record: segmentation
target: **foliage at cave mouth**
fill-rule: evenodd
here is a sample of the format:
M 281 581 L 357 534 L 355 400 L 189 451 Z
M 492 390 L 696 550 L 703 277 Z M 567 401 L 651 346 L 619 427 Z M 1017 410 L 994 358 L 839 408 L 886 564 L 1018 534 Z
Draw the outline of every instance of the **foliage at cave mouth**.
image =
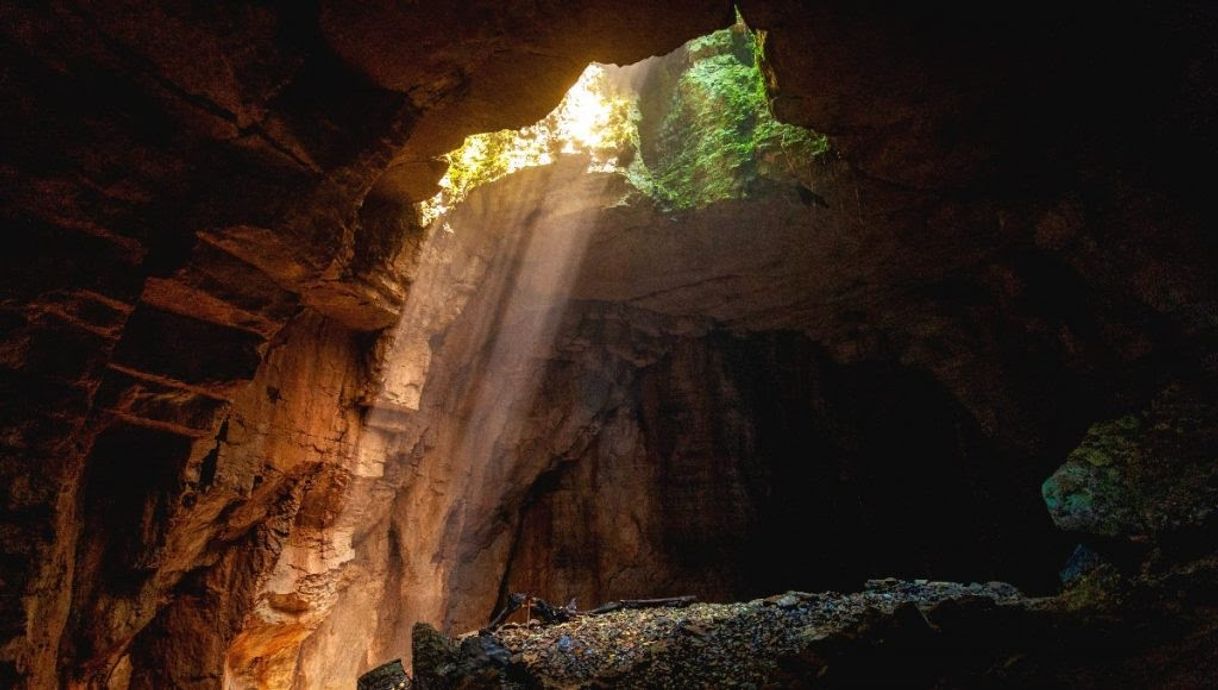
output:
M 624 67 L 591 63 L 551 113 L 530 127 L 468 135 L 460 147 L 441 157 L 448 167 L 436 196 L 417 204 L 420 222 L 425 225 L 443 217 L 475 188 L 525 168 L 549 165 L 563 155 L 587 156 L 589 171 L 623 175 L 635 192 L 670 210 L 684 210 L 747 196 L 761 179 L 797 183 L 816 158 L 829 150 L 827 136 L 777 121 L 768 101 L 772 81 L 764 59 L 765 32 L 751 30 L 739 17 L 735 25 L 693 40 L 672 53 Z

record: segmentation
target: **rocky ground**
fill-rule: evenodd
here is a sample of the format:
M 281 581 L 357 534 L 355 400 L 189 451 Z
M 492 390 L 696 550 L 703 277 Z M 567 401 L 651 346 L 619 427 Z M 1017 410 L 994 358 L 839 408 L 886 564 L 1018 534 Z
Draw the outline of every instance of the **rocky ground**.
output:
M 683 606 L 620 610 L 598 615 L 580 615 L 562 624 L 509 624 L 495 630 L 468 634 L 451 643 L 427 626 L 419 625 L 415 633 L 416 688 L 484 687 L 531 688 L 617 687 L 626 688 L 721 688 L 792 687 L 811 679 L 828 683 L 838 678 L 865 675 L 914 672 L 910 666 L 874 667 L 860 662 L 885 645 L 898 657 L 914 649 L 929 649 L 930 636 L 970 615 L 1024 614 L 1033 603 L 1008 584 L 962 584 L 941 582 L 878 580 L 869 582 L 864 591 L 849 594 L 792 592 L 742 603 L 695 603 Z
M 929 626 L 922 609 L 933 610 L 945 602 L 992 605 L 1014 605 L 1024 600 L 1014 588 L 1000 583 L 964 585 L 952 583 L 886 580 L 870 582 L 865 591 L 852 594 L 791 592 L 749 602 L 724 604 L 698 603 L 687 606 L 618 611 L 575 618 L 572 622 L 549 626 L 511 626 L 498 630 L 492 638 L 512 654 L 511 661 L 523 667 L 523 675 L 545 686 L 568 687 L 601 683 L 624 687 L 758 687 L 774 677 L 789 657 L 796 656 L 821 643 L 853 633 L 877 619 L 898 620 L 915 625 Z
M 1198 595 L 1215 589 L 1215 562 L 1201 561 L 1164 573 L 1126 577 L 1108 565 L 1097 566 L 1057 597 L 1029 598 L 1004 583 L 970 584 L 887 579 L 869 581 L 861 593 L 788 593 L 742 603 L 703 603 L 578 615 L 564 624 L 514 623 L 449 639 L 423 623 L 414 630 L 414 688 L 430 690 L 460 688 L 817 688 L 860 687 L 959 688 L 1210 688 L 1218 670 L 1212 651 L 1218 638 L 1211 598 Z M 403 688 L 411 684 L 396 662 L 384 667 L 383 688 Z M 381 690 L 374 672 L 361 680 L 360 690 Z

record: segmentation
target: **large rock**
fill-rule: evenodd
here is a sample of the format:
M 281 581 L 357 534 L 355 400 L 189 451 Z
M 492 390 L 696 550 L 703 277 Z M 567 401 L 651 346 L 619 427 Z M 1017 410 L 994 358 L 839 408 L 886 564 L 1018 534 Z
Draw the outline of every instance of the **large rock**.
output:
M 1160 392 L 1145 410 L 1093 425 L 1067 460 L 1043 485 L 1045 503 L 1059 528 L 1091 536 L 1131 538 L 1156 537 L 1212 525 L 1218 505 L 1218 406 L 1212 398 L 1214 379 L 1203 375 L 1200 379 L 1174 385 Z

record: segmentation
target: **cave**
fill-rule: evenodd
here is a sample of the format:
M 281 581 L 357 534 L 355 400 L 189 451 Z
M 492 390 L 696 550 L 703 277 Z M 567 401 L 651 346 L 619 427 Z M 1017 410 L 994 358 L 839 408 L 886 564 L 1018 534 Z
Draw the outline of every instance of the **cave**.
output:
M 824 0 L 515 3 L 371 2 L 62 2 L 6 3 L 0 30 L 4 114 L 0 206 L 10 239 L 0 261 L 0 686 L 36 690 L 275 690 L 607 687 L 1208 688 L 1218 684 L 1218 242 L 1206 168 L 1217 148 L 1218 10 L 1188 1 L 1096 8 L 1034 3 L 1001 8 L 939 0 L 909 6 Z

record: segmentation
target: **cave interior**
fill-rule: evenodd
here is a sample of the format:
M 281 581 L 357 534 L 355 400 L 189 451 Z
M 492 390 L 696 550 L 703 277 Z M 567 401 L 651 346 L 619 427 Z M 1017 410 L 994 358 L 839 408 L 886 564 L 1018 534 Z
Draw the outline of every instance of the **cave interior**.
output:
M 11 238 L 0 262 L 0 686 L 75 690 L 611 687 L 1212 688 L 1218 683 L 1218 239 L 1207 169 L 1218 149 L 1218 11 L 1204 3 L 994 7 L 939 0 L 909 6 L 824 0 L 491 2 L 188 2 L 53 0 L 0 7 L 2 217 Z

